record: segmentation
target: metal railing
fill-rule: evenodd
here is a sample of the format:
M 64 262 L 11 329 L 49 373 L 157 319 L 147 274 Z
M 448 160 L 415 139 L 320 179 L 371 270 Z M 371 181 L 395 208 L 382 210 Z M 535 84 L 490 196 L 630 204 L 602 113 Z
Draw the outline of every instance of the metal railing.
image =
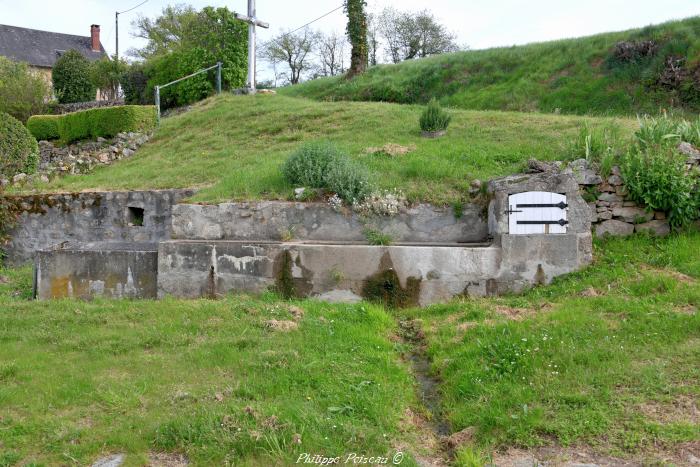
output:
M 154 91 L 155 97 L 154 95 L 155 104 L 157 108 L 157 121 L 160 122 L 161 111 L 160 102 L 160 90 L 164 88 L 178 83 L 187 79 L 216 68 L 217 69 L 216 76 L 216 88 L 217 94 L 220 94 L 222 89 L 222 62 L 217 62 L 215 65 L 198 71 L 163 85 L 159 85 L 155 86 Z

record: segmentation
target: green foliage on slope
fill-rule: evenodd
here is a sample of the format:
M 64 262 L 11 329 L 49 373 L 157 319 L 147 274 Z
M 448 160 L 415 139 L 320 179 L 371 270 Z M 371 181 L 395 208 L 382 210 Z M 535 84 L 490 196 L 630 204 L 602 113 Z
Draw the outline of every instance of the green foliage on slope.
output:
M 352 80 L 341 77 L 322 78 L 283 89 L 284 94 L 327 100 L 355 100 L 406 103 L 425 103 L 435 96 L 442 104 L 458 108 L 576 113 L 581 114 L 613 114 L 656 113 L 662 108 L 678 108 L 696 112 L 700 107 L 700 16 L 629 31 L 608 33 L 587 37 L 518 46 L 452 53 L 393 65 L 378 65 Z M 651 50 L 635 53 L 636 47 L 642 47 L 650 40 Z

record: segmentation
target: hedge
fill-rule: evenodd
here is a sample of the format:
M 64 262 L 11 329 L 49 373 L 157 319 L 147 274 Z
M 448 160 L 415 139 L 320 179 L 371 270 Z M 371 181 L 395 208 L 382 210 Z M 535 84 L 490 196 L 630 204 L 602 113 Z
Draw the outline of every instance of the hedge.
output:
M 30 117 L 27 125 L 32 134 L 38 139 L 58 138 L 66 144 L 77 140 L 101 137 L 112 137 L 121 132 L 128 132 L 135 131 L 142 132 L 152 130 L 156 124 L 156 110 L 154 106 L 125 105 L 110 107 L 96 108 L 54 116 L 43 115 Z
M 39 157 L 39 150 L 36 139 L 32 136 L 25 126 L 18 120 L 6 113 L 0 111 L 0 175 L 8 178 L 20 173 L 33 174 L 36 170 Z
M 50 140 L 59 138 L 58 121 L 61 116 L 55 115 L 34 115 L 29 118 L 27 122 L 27 127 L 33 136 L 38 140 Z
M 98 108 L 75 112 L 62 115 L 58 122 L 58 127 L 60 139 L 67 143 L 81 139 L 103 137 L 112 137 L 121 132 L 138 131 L 142 132 L 153 129 L 156 124 L 156 110 L 154 106 L 144 106 L 126 105 L 104 108 Z

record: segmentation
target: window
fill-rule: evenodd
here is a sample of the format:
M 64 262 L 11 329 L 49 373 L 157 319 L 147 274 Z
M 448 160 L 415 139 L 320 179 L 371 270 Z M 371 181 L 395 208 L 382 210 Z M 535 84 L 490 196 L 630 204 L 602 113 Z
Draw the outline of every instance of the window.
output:
M 127 222 L 129 226 L 144 226 L 144 209 L 142 208 L 129 206 L 127 209 Z

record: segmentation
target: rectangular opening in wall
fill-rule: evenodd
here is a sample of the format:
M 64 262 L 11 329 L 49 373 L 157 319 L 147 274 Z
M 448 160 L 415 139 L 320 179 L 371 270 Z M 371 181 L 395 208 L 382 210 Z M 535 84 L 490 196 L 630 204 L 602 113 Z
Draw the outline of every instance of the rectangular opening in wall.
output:
M 127 208 L 127 222 L 129 226 L 144 226 L 144 209 L 137 207 L 131 207 L 131 206 Z

